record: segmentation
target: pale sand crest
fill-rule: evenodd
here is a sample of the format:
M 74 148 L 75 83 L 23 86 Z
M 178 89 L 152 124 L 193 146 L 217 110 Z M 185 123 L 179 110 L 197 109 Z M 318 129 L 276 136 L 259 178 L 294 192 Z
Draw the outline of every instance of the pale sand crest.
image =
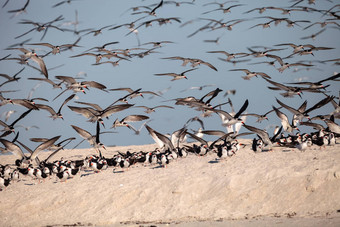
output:
M 99 173 L 81 171 L 85 176 L 78 175 L 64 183 L 57 182 L 55 177 L 40 184 L 36 184 L 27 177 L 22 177 L 21 181 L 10 185 L 0 193 L 0 226 L 38 226 L 74 224 L 79 222 L 84 225 L 114 226 L 122 223 L 133 226 L 168 223 L 182 223 L 177 226 L 275 226 L 340 226 L 340 144 L 333 147 L 320 148 L 316 146 L 303 152 L 296 149 L 287 151 L 282 148 L 275 148 L 273 152 L 254 153 L 248 146 L 238 152 L 235 156 L 223 161 L 217 161 L 215 153 L 201 158 L 193 155 L 172 162 L 165 168 L 137 165 L 124 172 L 118 167 L 115 174 L 111 168 Z M 64 150 L 56 155 L 55 159 L 78 159 L 94 153 L 93 149 Z M 156 145 L 145 145 L 143 146 L 113 147 L 104 152 L 104 156 L 110 157 L 118 151 L 152 151 Z M 12 154 L 0 157 L 1 164 L 14 163 L 15 158 Z M 50 153 L 46 152 L 40 155 L 41 159 Z

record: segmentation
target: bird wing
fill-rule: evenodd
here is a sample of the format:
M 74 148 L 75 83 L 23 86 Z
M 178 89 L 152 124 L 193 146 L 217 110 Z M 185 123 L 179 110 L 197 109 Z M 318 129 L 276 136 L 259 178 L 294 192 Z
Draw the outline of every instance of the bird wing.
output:
M 263 130 L 256 128 L 255 127 L 244 124 L 243 126 L 249 130 L 257 134 L 262 139 L 264 143 L 268 144 L 272 144 L 271 143 L 268 133 Z
M 92 137 L 92 135 L 87 131 L 79 127 L 72 125 L 71 126 L 80 136 L 86 140 L 90 140 Z
M 53 108 L 47 105 L 41 104 L 36 104 L 34 105 L 40 109 L 44 109 L 48 111 L 50 113 L 52 114 L 50 115 L 56 115 L 56 113 Z
M 297 110 L 281 102 L 280 100 L 276 99 L 276 100 L 281 106 L 285 108 L 289 111 L 296 115 L 298 115 L 302 113 Z
M 31 59 L 34 61 L 38 64 L 41 69 L 42 73 L 44 74 L 47 79 L 48 77 L 48 72 L 45 64 L 42 58 L 38 56 L 33 55 L 32 54 Z
M 98 115 L 98 111 L 96 111 L 96 110 L 89 107 L 85 108 L 82 107 L 68 106 L 71 110 L 75 112 L 80 114 L 89 119 L 95 116 L 96 116 L 97 113 Z
M 56 136 L 52 138 L 45 142 L 44 142 L 37 147 L 33 152 L 31 155 L 31 159 L 33 160 L 37 157 L 40 152 L 48 148 L 54 144 L 60 137 L 61 136 Z
M 240 109 L 235 115 L 234 117 L 237 118 L 247 109 L 249 103 L 248 98 Z
M 149 117 L 144 115 L 128 115 L 130 116 L 126 116 L 125 119 L 124 117 L 122 121 L 127 122 L 133 122 L 145 120 L 150 118 Z
M 59 115 L 60 114 L 62 107 L 68 102 L 72 99 L 74 98 L 75 94 L 73 94 L 66 99 L 65 100 L 60 107 L 58 111 Z
M 122 105 L 117 105 L 111 106 L 105 109 L 103 115 L 102 113 L 102 118 L 107 117 L 114 113 L 127 109 L 133 106 L 133 104 L 120 104 Z
M 157 144 L 159 147 L 160 148 L 164 147 L 165 143 L 166 142 L 164 142 L 160 139 L 156 133 L 156 131 L 152 129 L 152 128 L 147 125 L 145 125 L 145 127 L 148 131 L 150 135 Z
M 15 155 L 21 159 L 26 157 L 23 152 L 19 146 L 9 141 L 2 139 L 0 139 L 0 142 L 5 146 L 7 150 L 11 152 Z
M 202 144 L 207 145 L 208 147 L 208 142 L 201 138 L 189 132 L 186 132 L 186 134 L 187 134 L 192 137 L 192 138 L 196 140 Z
M 273 106 L 273 108 L 275 111 L 278 117 L 280 118 L 281 122 L 282 125 L 284 130 L 287 131 L 287 129 L 291 127 L 287 116 L 283 113 Z
M 90 106 L 94 108 L 95 110 L 102 111 L 102 109 L 98 104 L 90 103 L 85 102 L 75 101 L 77 103 Z

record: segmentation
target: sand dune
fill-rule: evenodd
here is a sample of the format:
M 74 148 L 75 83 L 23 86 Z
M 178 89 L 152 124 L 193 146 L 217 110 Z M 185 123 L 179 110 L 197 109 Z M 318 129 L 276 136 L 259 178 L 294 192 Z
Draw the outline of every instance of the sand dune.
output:
M 110 168 L 99 173 L 82 172 L 64 184 L 54 178 L 39 184 L 26 177 L 22 177 L 21 181 L 13 183 L 0 193 L 0 219 L 3 226 L 39 226 L 73 224 L 116 225 L 123 223 L 130 225 L 143 224 L 179 223 L 183 226 L 207 226 L 215 225 L 220 226 L 227 225 L 244 226 L 281 224 L 307 226 L 303 224 L 336 226 L 340 226 L 340 192 L 340 144 L 333 147 L 320 148 L 315 146 L 303 152 L 296 149 L 290 150 L 276 147 L 273 152 L 254 153 L 249 147 L 242 148 L 235 156 L 221 162 L 213 152 L 202 158 L 194 155 L 172 162 L 167 167 L 135 165 L 127 171 Z M 94 152 L 91 148 L 80 150 L 66 150 L 59 153 L 54 159 L 78 159 Z M 155 145 L 115 147 L 109 148 L 104 154 L 107 158 L 119 151 L 123 152 L 129 151 L 153 150 Z M 15 158 L 11 155 L 1 156 L 0 164 L 13 163 Z M 49 151 L 40 155 L 47 156 Z

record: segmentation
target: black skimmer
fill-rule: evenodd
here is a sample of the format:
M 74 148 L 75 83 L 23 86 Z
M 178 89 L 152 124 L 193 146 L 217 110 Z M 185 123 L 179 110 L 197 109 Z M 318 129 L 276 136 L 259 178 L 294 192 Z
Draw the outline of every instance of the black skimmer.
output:
M 247 53 L 241 53 L 243 52 L 237 53 L 229 53 L 226 51 L 209 51 L 206 53 L 219 53 L 223 54 L 227 56 L 227 58 L 223 60 L 229 61 L 236 58 L 237 56 L 244 57 L 250 55 Z
M 12 171 L 14 172 L 11 173 L 11 180 L 14 181 L 19 181 L 20 177 L 20 174 L 18 170 L 16 169 Z
M 230 13 L 232 8 L 242 6 L 245 4 L 237 4 L 235 5 L 230 6 L 226 8 L 223 7 L 223 6 L 216 9 L 204 12 L 201 14 L 206 14 L 217 11 L 221 11 L 225 14 L 228 13 Z
M 55 175 L 60 179 L 61 182 L 66 182 L 69 177 L 70 177 L 69 173 L 70 172 L 65 170 L 61 172 L 59 172 Z
M 252 116 L 257 118 L 256 122 L 260 123 L 264 120 L 267 120 L 268 122 L 268 118 L 267 115 L 272 112 L 275 111 L 274 110 L 274 109 L 267 112 L 266 113 L 261 115 L 262 114 L 250 113 L 241 114 L 241 116 Z M 279 107 L 278 109 L 282 108 L 283 107 Z
M 255 76 L 257 77 L 258 75 L 262 77 L 262 78 L 266 78 L 270 79 L 272 78 L 265 73 L 261 72 L 252 72 L 247 69 L 232 69 L 228 71 L 242 71 L 246 73 L 246 76 L 242 76 L 243 79 L 245 80 L 249 80 L 253 77 Z
M 281 130 L 278 131 L 274 136 L 270 138 L 268 134 L 265 130 L 260 129 L 249 125 L 243 124 L 244 127 L 250 131 L 251 131 L 257 134 L 261 139 L 264 145 L 270 149 L 271 150 L 275 141 L 277 137 L 281 132 Z
M 125 99 L 129 98 L 131 99 L 139 96 L 144 97 L 143 94 L 150 94 L 154 96 L 158 96 L 159 97 L 160 95 L 154 92 L 150 91 L 142 91 L 142 89 L 141 88 L 134 90 L 130 88 L 118 88 L 114 89 L 109 89 L 109 91 L 117 91 L 124 90 L 128 92 L 129 92 L 129 94 L 123 98 L 122 97 L 122 101 L 127 100 Z
M 91 87 L 104 91 L 106 91 L 106 86 L 102 84 L 95 81 L 85 81 L 77 82 L 75 79 L 75 78 L 67 76 L 54 76 L 58 79 L 66 83 L 66 89 L 56 96 L 53 100 L 57 99 L 60 96 L 65 92 L 69 90 L 73 90 L 73 92 L 81 92 L 85 93 L 84 88 L 86 89 L 90 89 L 88 88 Z
M 14 129 L 14 125 L 19 121 L 28 115 L 33 109 L 30 109 L 26 111 L 22 114 L 15 120 L 9 125 L 4 122 L 0 120 L 0 125 L 4 127 L 1 131 L 5 132 L 1 135 L 0 134 L 0 138 L 3 137 L 7 136 L 8 135 L 13 132 L 13 133 L 15 132 Z
M 27 8 L 30 2 L 30 0 L 27 0 L 24 6 L 21 8 L 13 10 L 9 10 L 8 13 L 16 13 L 12 16 L 17 16 L 22 13 L 26 12 L 26 8 Z M 5 5 L 8 3 L 6 2 L 4 5 Z
M 275 107 L 273 105 L 273 108 L 275 112 L 281 121 L 282 126 L 284 131 L 291 133 L 294 131 L 292 130 L 296 130 L 300 131 L 299 130 L 296 125 L 297 121 L 293 118 L 292 120 L 292 124 L 290 124 L 287 116 Z
M 73 94 L 66 99 L 64 101 L 61 105 L 58 110 L 58 112 L 54 112 L 56 111 L 51 107 L 47 105 L 41 104 L 36 104 L 35 106 L 39 108 L 39 109 L 43 109 L 47 111 L 52 115 L 48 116 L 54 120 L 59 118 L 64 120 L 62 113 L 61 115 L 61 110 L 65 104 L 71 100 L 75 97 L 75 94 Z
M 60 137 L 61 136 L 56 136 L 42 143 L 38 146 L 36 147 L 34 151 L 30 149 L 26 146 L 18 141 L 17 142 L 22 146 L 28 151 L 29 151 L 30 155 L 28 156 L 25 155 L 22 150 L 19 146 L 9 141 L 0 138 L 0 142 L 3 143 L 7 150 L 11 152 L 21 159 L 16 160 L 16 164 L 20 167 L 21 166 L 26 166 L 32 162 L 32 160 L 35 160 L 40 153 L 42 151 L 47 149 L 55 143 Z
M 163 5 L 163 0 L 161 0 L 158 5 L 157 5 L 152 9 L 149 11 L 140 11 L 133 13 L 132 14 L 132 15 L 137 14 L 145 13 L 152 16 L 156 16 L 156 12 L 155 11 Z
M 159 105 L 154 107 L 140 106 L 134 106 L 137 107 L 144 108 L 145 110 L 144 112 L 149 114 L 156 111 L 155 110 L 155 109 L 160 108 L 167 108 L 174 109 L 174 107 L 166 105 Z
M 262 139 L 258 139 L 254 138 L 252 144 L 252 149 L 255 153 L 259 153 L 263 151 L 263 143 Z
M 16 77 L 26 68 L 22 68 L 21 70 L 12 76 L 6 75 L 8 74 L 2 74 L 1 72 L 0 77 L 6 78 L 4 79 L 7 79 L 7 81 L 6 81 L 1 84 L 0 83 L 0 87 L 8 83 L 16 81 L 18 82 L 19 79 L 21 79 L 21 77 Z
M 129 108 L 133 106 L 132 104 L 125 104 L 109 106 L 103 110 L 99 105 L 91 103 L 77 102 L 78 103 L 91 106 L 92 107 L 82 107 L 68 106 L 71 110 L 82 115 L 87 118 L 89 122 L 94 122 L 98 121 L 104 126 L 103 118 L 107 118 L 113 114 L 124 110 Z
M 222 110 L 214 109 L 207 109 L 215 112 L 221 116 L 222 119 L 223 117 L 222 124 L 224 127 L 228 127 L 233 125 L 237 123 L 242 123 L 244 120 L 240 118 L 239 118 L 243 112 L 247 109 L 249 103 L 247 98 L 243 105 L 237 113 L 233 116 L 227 112 Z
M 1 100 L 0 106 L 7 105 L 5 104 L 9 104 L 12 103 L 10 104 L 20 105 L 26 107 L 28 109 L 33 109 L 38 110 L 38 108 L 28 100 L 26 99 L 16 99 L 4 98 L 1 93 L 0 91 L 0 102 Z
M 64 0 L 62 1 L 61 1 L 52 6 L 52 8 L 54 8 L 62 5 L 66 3 L 70 4 L 74 1 L 79 1 L 77 0 Z
M 325 119 L 324 121 L 328 127 L 331 132 L 338 134 L 340 134 L 340 126 L 333 121 L 328 119 Z
M 129 115 L 123 118 L 123 119 L 119 121 L 118 119 L 115 120 L 111 128 L 121 127 L 125 127 L 124 126 L 135 131 L 137 131 L 134 127 L 129 124 L 128 123 L 128 122 L 132 122 L 141 121 L 149 119 L 149 117 L 144 115 Z
M 195 70 L 197 69 L 195 67 L 194 69 L 190 69 L 182 72 L 180 74 L 174 73 L 158 73 L 153 75 L 160 76 L 171 76 L 174 77 L 170 80 L 173 81 L 181 79 L 187 79 L 187 76 L 186 78 L 185 73 Z
M 96 135 L 93 135 L 91 134 L 87 131 L 76 126 L 72 125 L 71 126 L 81 137 L 89 142 L 91 146 L 93 146 L 95 149 L 100 155 L 100 157 L 102 157 L 101 153 L 100 148 L 102 148 L 106 150 L 105 146 L 101 143 L 99 139 L 100 131 L 100 125 L 99 121 L 97 121 L 96 130 Z
M 0 177 L 0 190 L 2 190 L 6 188 L 10 183 L 11 179 L 6 179 L 1 176 Z
M 189 63 L 191 63 L 191 66 L 194 67 L 195 67 L 202 64 L 207 66 L 212 69 L 216 71 L 218 71 L 213 65 L 200 59 L 188 58 L 186 58 L 178 56 L 173 56 L 175 57 L 171 57 L 161 58 L 164 59 L 177 60 L 181 60 L 183 61 L 182 66 L 185 66 Z
M 276 99 L 276 100 L 281 106 L 289 111 L 294 114 L 294 120 L 297 120 L 298 122 L 305 118 L 307 118 L 310 120 L 308 113 L 316 109 L 320 108 L 330 102 L 333 98 L 334 97 L 327 96 L 327 97 L 320 101 L 310 108 L 306 110 L 307 101 L 306 101 L 297 109 L 295 109 L 281 102 L 280 100 Z
M 145 125 L 145 126 L 148 131 L 150 135 L 157 144 L 160 149 L 170 149 L 170 151 L 175 150 L 175 148 L 170 139 L 166 136 L 154 130 L 150 127 L 147 125 Z
M 55 88 L 58 88 L 62 89 L 62 86 L 61 85 L 63 82 L 58 83 L 58 84 L 49 79 L 45 78 L 26 78 L 29 80 L 33 80 L 46 82 L 52 85 L 54 89 Z

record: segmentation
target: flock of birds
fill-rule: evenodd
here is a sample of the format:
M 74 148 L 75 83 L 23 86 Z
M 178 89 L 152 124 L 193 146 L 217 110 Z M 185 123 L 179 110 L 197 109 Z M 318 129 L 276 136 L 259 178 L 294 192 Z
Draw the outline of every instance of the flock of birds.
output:
M 138 163 L 145 165 L 160 165 L 164 167 L 173 160 L 185 157 L 189 154 L 204 156 L 209 153 L 216 153 L 217 157 L 222 160 L 235 155 L 245 144 L 239 143 L 238 138 L 256 133 L 250 148 L 255 152 L 270 151 L 274 146 L 296 148 L 303 151 L 312 146 L 334 146 L 340 134 L 340 127 L 335 120 L 340 118 L 340 91 L 329 90 L 331 86 L 339 82 L 340 74 L 336 73 L 316 81 L 301 81 L 290 83 L 278 83 L 270 73 L 254 71 L 244 68 L 231 68 L 229 72 L 243 74 L 241 78 L 248 81 L 257 78 L 267 85 L 270 90 L 279 91 L 282 98 L 276 98 L 276 103 L 265 113 L 252 113 L 248 107 L 251 101 L 247 98 L 236 113 L 230 97 L 222 103 L 215 102 L 217 98 L 233 95 L 240 89 L 225 89 L 215 88 L 199 96 L 177 97 L 167 102 L 174 102 L 175 106 L 162 104 L 154 106 L 140 105 L 131 102 L 139 97 L 162 98 L 169 89 L 161 91 L 151 91 L 126 87 L 116 88 L 108 88 L 112 84 L 105 84 L 92 80 L 83 80 L 82 75 L 74 77 L 56 74 L 53 79 L 45 61 L 52 56 L 61 56 L 69 52 L 82 48 L 81 41 L 91 36 L 95 37 L 127 27 L 126 37 L 132 35 L 136 37 L 137 45 L 129 48 L 108 48 L 119 44 L 119 41 L 111 41 L 99 46 L 93 46 L 79 54 L 72 54 L 68 59 L 94 57 L 93 66 L 108 64 L 117 67 L 120 62 L 132 62 L 136 59 L 143 59 L 160 53 L 164 46 L 176 45 L 175 41 L 161 40 L 140 43 L 140 36 L 153 24 L 173 26 L 178 23 L 182 27 L 198 23 L 205 24 L 187 36 L 187 40 L 206 32 L 232 31 L 237 24 L 250 23 L 249 32 L 258 27 L 265 29 L 285 23 L 290 29 L 301 28 L 307 30 L 320 25 L 321 30 L 309 36 L 301 37 L 301 40 L 314 40 L 327 29 L 339 30 L 340 26 L 337 22 L 340 18 L 338 14 L 339 4 L 327 9 L 313 8 L 317 1 L 309 0 L 294 0 L 289 7 L 277 7 L 271 6 L 249 9 L 242 12 L 243 18 L 229 19 L 235 9 L 248 6 L 240 1 L 229 1 L 225 2 L 175 1 L 160 0 L 154 4 L 135 6 L 122 13 L 138 18 L 119 25 L 107 25 L 93 29 L 87 28 L 79 30 L 78 12 L 76 12 L 76 21 L 68 22 L 74 29 L 65 28 L 58 23 L 67 23 L 62 15 L 43 23 L 21 18 L 18 24 L 32 27 L 13 39 L 18 40 L 35 33 L 43 33 L 39 42 L 33 42 L 29 39 L 7 47 L 8 55 L 0 57 L 0 64 L 15 63 L 21 67 L 14 75 L 0 74 L 0 102 L 1 113 L 5 120 L 0 120 L 1 130 L 0 140 L 2 153 L 12 153 L 18 157 L 15 163 L 0 165 L 0 189 L 7 187 L 10 182 L 18 181 L 23 175 L 40 180 L 56 175 L 60 180 L 65 180 L 83 171 L 93 170 L 97 172 L 110 168 L 127 168 Z M 278 43 L 273 47 L 248 47 L 246 52 L 231 53 L 226 50 L 210 50 L 206 52 L 208 56 L 219 55 L 219 60 L 234 65 L 260 59 L 266 59 L 261 62 L 246 63 L 250 65 L 268 65 L 281 74 L 294 67 L 300 70 L 312 70 L 316 64 L 339 65 L 340 59 L 310 60 L 293 61 L 295 57 L 312 56 L 319 51 L 331 51 L 337 48 L 313 45 L 309 43 L 302 44 L 290 43 Z M 29 138 L 40 144 L 33 150 L 21 142 L 21 135 L 36 126 L 19 125 L 19 122 L 34 116 L 36 111 L 47 111 L 51 119 L 62 122 L 65 108 L 82 116 L 92 125 L 96 126 L 94 134 L 76 125 L 71 124 L 75 136 L 60 140 L 61 136 L 50 138 Z M 101 154 L 105 146 L 101 141 L 102 136 L 116 131 L 102 131 L 109 119 L 112 123 L 111 128 L 126 127 L 138 135 L 145 128 L 158 146 L 154 151 L 147 151 L 119 153 L 108 158 Z M 171 111 L 179 106 L 192 109 L 199 114 L 184 120 L 185 124 L 170 135 L 156 131 L 147 124 L 155 119 L 150 117 L 158 108 Z M 179 72 L 164 72 L 154 73 L 156 77 L 170 77 L 172 81 L 187 79 L 188 74 L 205 67 L 212 72 L 220 70 L 213 63 L 197 58 L 177 56 L 161 57 L 161 61 L 180 61 L 183 67 L 190 65 L 191 69 L 186 69 Z M 38 86 L 52 86 L 51 90 L 61 89 L 60 93 L 51 100 L 48 94 L 44 97 L 33 97 L 36 87 L 31 90 L 28 98 L 10 98 L 12 93 L 18 91 L 8 90 L 9 86 L 25 80 L 38 82 Z M 80 160 L 58 160 L 52 161 L 54 156 L 80 137 L 88 142 L 97 153 Z M 200 17 L 184 22 L 178 17 L 162 17 L 163 9 L 173 7 L 194 6 L 200 3 L 205 10 Z M 92 103 L 85 100 L 79 101 L 79 93 L 86 93 L 94 88 L 106 94 L 123 92 L 127 94 L 109 102 L 103 109 L 98 103 Z M 73 43 L 56 45 L 48 42 L 42 42 L 51 30 L 62 33 L 70 32 L 78 38 Z M 282 126 L 276 126 L 272 136 L 267 130 L 246 123 L 247 118 L 254 117 L 257 123 L 268 120 L 268 114 L 276 115 Z M 289 98 L 304 97 L 306 93 L 318 94 L 318 100 L 308 100 L 315 104 L 307 109 L 307 100 L 298 107 L 288 104 Z M 219 116 L 224 130 L 206 130 L 206 119 Z M 295 20 L 292 17 L 293 12 L 303 14 L 319 14 L 323 21 Z M 20 17 L 29 11 L 31 1 L 27 0 L 23 7 L 7 11 L 14 18 Z M 145 114 L 131 114 L 112 122 L 110 117 L 114 114 L 143 108 Z M 80 0 L 65 0 L 52 5 L 52 10 L 74 4 L 82 4 Z M 40 77 L 23 76 L 26 68 L 32 68 L 39 73 Z M 66 97 L 60 106 L 52 106 L 55 100 L 67 93 L 72 93 Z M 39 160 L 39 154 L 45 150 L 54 151 L 44 160 Z M 202 42 L 220 45 L 222 36 Z M 202 90 L 215 85 L 206 84 L 184 90 Z M 267 11 L 281 12 L 280 17 L 263 16 Z M 299 130 L 300 125 L 316 130 L 310 133 L 304 133 Z M 212 143 L 202 138 L 206 135 L 217 137 Z M 262 16 L 250 18 L 245 16 L 256 12 Z M 323 114 L 310 116 L 314 110 L 320 110 Z M 197 142 L 193 144 L 186 143 L 188 136 Z M 143 122 L 138 130 L 132 122 Z M 192 126 L 195 121 L 201 127 L 195 130 Z M 257 19 L 265 20 L 265 23 L 253 24 Z M 7 0 L 1 8 L 6 8 L 11 1 Z M 290 51 L 288 56 L 281 55 L 282 51 Z M 17 106 L 5 112 L 4 107 Z M 231 111 L 224 110 L 226 105 L 230 105 Z M 44 53 L 37 47 L 49 50 Z M 12 120 L 16 112 L 20 115 Z M 19 127 L 26 129 L 18 132 Z M 206 18 L 212 14 L 216 17 Z M 247 132 L 240 133 L 241 128 Z

